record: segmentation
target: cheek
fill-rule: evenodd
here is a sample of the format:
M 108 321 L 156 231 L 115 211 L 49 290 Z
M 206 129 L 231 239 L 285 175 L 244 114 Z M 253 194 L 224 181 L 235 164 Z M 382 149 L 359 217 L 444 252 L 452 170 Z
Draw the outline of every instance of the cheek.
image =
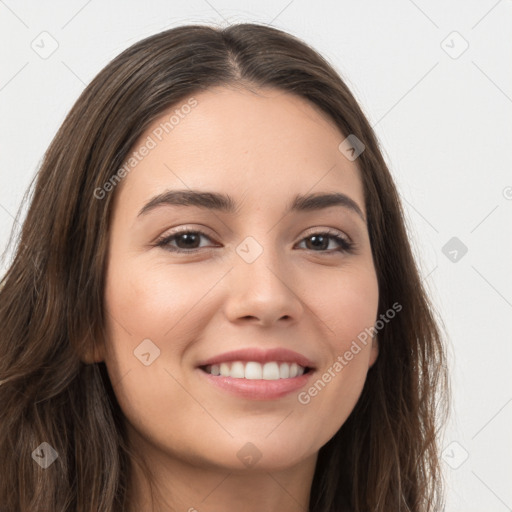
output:
M 140 263 L 133 261 L 129 264 L 123 262 L 109 269 L 105 297 L 107 307 L 113 318 L 109 318 L 114 329 L 120 332 L 120 327 L 131 334 L 131 339 L 134 344 L 139 339 L 149 338 L 169 347 L 165 340 L 173 339 L 173 349 L 180 349 L 179 333 L 188 332 L 198 324 L 202 304 L 209 289 L 213 287 L 222 275 L 211 271 L 199 279 L 186 269 L 180 271 L 178 266 L 164 266 L 160 264 L 149 264 L 141 259 Z M 120 337 L 112 335 L 110 339 L 116 342 Z M 121 339 L 125 337 L 121 331 Z
M 337 272 L 315 281 L 315 287 L 310 288 L 315 292 L 310 293 L 310 306 L 322 321 L 329 336 L 331 348 L 335 348 L 338 353 L 347 349 L 353 339 L 370 327 L 374 325 L 377 316 L 379 295 L 377 278 L 373 266 L 359 266 L 347 267 Z
M 105 293 L 105 301 L 107 312 L 107 338 L 105 360 L 112 383 L 121 382 L 120 386 L 115 389 L 120 404 L 128 417 L 131 409 L 136 416 L 138 407 L 153 408 L 152 415 L 157 418 L 162 412 L 161 404 L 153 404 L 152 396 L 156 401 L 155 390 L 161 389 L 164 396 L 178 402 L 186 395 L 171 375 L 176 376 L 181 381 L 183 355 L 192 340 L 197 339 L 210 318 L 205 312 L 205 305 L 208 301 L 207 292 L 225 275 L 212 269 L 198 280 L 192 268 L 179 270 L 178 266 L 167 266 L 134 260 L 126 261 L 118 256 L 115 263 L 108 266 Z M 168 383 L 167 387 L 162 388 L 162 383 Z
M 344 374 L 343 380 L 349 380 L 355 389 L 362 389 L 372 354 L 373 345 L 371 328 L 375 325 L 378 311 L 379 292 L 377 279 L 373 267 L 368 267 L 358 272 L 344 274 L 343 282 L 337 287 L 336 296 L 336 301 L 331 304 L 329 312 L 332 325 L 332 342 L 333 360 L 328 364 L 331 366 L 336 362 L 343 364 L 343 369 L 336 365 L 337 373 Z
M 311 298 L 311 304 L 315 304 L 315 311 L 324 324 L 326 337 L 323 341 L 328 347 L 329 358 L 323 362 L 316 379 L 298 397 L 298 401 L 316 417 L 325 419 L 323 435 L 333 436 L 346 420 L 355 406 L 364 386 L 372 352 L 372 340 L 369 328 L 375 324 L 378 310 L 378 285 L 375 273 L 372 268 L 347 269 L 339 274 L 339 279 L 331 279 L 325 282 L 320 294 L 320 287 Z
M 133 260 L 129 264 L 119 259 L 108 269 L 105 293 L 105 302 L 107 310 L 107 337 L 105 361 L 117 400 L 128 422 L 140 432 L 151 433 L 152 425 L 169 425 L 169 418 L 176 417 L 176 411 L 191 410 L 190 397 L 182 386 L 181 357 L 187 341 L 200 326 L 200 300 L 217 279 L 207 278 L 211 283 L 197 285 L 197 281 L 191 280 L 189 274 L 146 264 L 138 266 Z M 166 439 L 179 444 L 183 429 L 166 429 Z M 203 411 L 198 407 L 194 413 L 199 417 Z

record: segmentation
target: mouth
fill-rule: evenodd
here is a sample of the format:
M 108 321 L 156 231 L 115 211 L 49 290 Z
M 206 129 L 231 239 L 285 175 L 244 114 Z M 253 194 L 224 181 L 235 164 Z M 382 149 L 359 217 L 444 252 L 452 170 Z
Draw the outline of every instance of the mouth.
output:
M 312 367 L 302 366 L 295 362 L 290 362 L 270 361 L 263 363 L 256 361 L 231 361 L 229 362 L 223 362 L 219 364 L 212 364 L 204 365 L 199 367 L 202 371 L 210 375 L 220 377 L 227 377 L 235 379 L 260 380 L 264 380 L 273 381 L 283 379 L 293 379 L 299 377 L 312 371 Z
M 209 359 L 199 362 L 196 370 L 204 382 L 223 393 L 246 400 L 272 401 L 285 398 L 297 392 L 309 383 L 316 371 L 314 363 L 302 354 L 285 348 L 276 348 L 264 350 L 260 348 L 246 348 L 220 354 Z

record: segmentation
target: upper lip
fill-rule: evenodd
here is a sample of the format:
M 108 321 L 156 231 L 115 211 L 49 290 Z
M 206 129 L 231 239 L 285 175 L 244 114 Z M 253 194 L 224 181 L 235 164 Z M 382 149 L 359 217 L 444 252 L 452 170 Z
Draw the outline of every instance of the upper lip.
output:
M 223 363 L 225 362 L 242 361 L 248 362 L 250 361 L 264 363 L 273 361 L 280 362 L 296 363 L 305 368 L 314 369 L 314 363 L 301 354 L 291 350 L 283 348 L 264 349 L 258 348 L 245 348 L 226 352 L 212 357 L 199 363 L 198 366 L 204 366 Z

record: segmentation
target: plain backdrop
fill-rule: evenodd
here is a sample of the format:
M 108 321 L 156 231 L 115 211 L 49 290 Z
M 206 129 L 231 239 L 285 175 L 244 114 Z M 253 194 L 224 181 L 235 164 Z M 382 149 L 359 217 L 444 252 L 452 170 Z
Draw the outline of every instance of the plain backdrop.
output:
M 406 208 L 409 230 L 428 290 L 443 321 L 448 339 L 453 395 L 452 415 L 443 442 L 443 460 L 448 488 L 447 512 L 497 512 L 512 510 L 512 398 L 511 373 L 512 295 L 510 222 L 512 218 L 511 132 L 512 96 L 512 0 L 459 1 L 455 2 L 408 0 L 350 2 L 346 1 L 268 0 L 263 1 L 197 0 L 186 2 L 157 0 L 135 1 L 64 0 L 48 2 L 0 0 L 1 65 L 0 70 L 0 251 L 5 247 L 24 192 L 37 171 L 46 148 L 83 88 L 108 62 L 133 43 L 170 27 L 192 23 L 223 25 L 239 22 L 265 23 L 290 32 L 312 45 L 334 65 L 359 101 L 379 139 Z M 3 275 L 10 257 L 8 252 L 0 270 Z

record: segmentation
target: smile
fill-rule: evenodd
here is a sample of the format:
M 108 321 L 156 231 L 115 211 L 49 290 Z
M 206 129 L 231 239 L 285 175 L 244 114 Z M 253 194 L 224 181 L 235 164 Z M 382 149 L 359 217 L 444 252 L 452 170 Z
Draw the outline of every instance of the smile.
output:
M 200 369 L 211 375 L 240 379 L 259 380 L 257 379 L 270 380 L 288 379 L 303 376 L 309 369 L 299 365 L 294 362 L 282 362 L 272 361 L 261 364 L 260 362 L 252 361 L 245 362 L 241 361 L 234 361 L 230 362 L 225 362 L 218 364 L 206 365 Z

